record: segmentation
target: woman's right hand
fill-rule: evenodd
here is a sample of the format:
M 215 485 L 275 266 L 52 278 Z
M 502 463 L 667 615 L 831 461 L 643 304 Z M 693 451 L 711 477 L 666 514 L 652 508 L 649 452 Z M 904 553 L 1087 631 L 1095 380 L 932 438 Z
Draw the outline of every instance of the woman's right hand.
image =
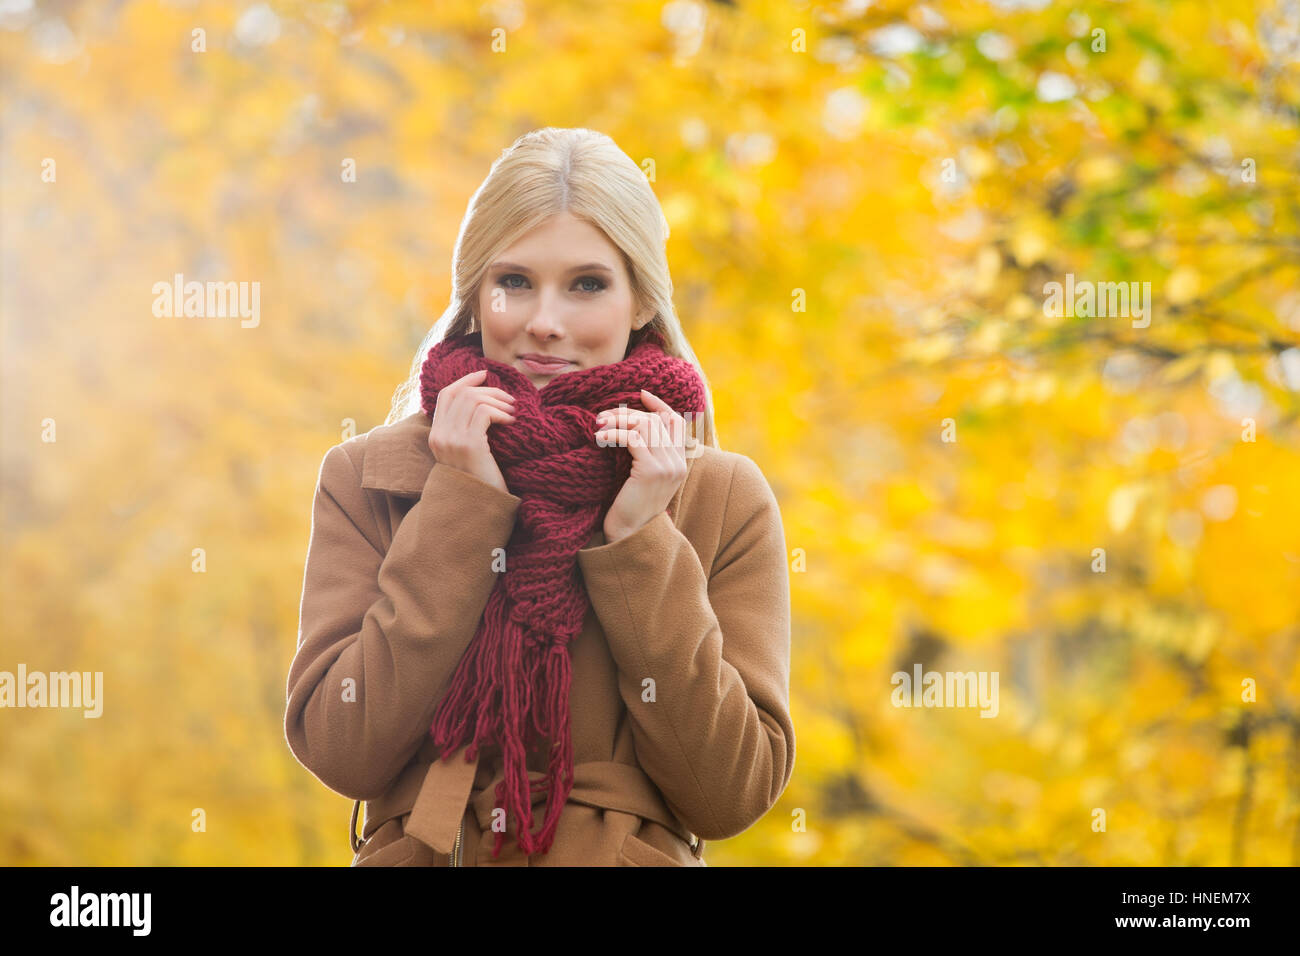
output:
M 479 369 L 464 376 L 439 391 L 428 440 L 430 448 L 438 462 L 474 476 L 504 492 L 510 493 L 501 472 L 491 452 L 486 433 L 489 425 L 496 422 L 509 423 L 516 421 L 514 397 L 500 388 L 476 385 L 486 374 L 486 369 Z

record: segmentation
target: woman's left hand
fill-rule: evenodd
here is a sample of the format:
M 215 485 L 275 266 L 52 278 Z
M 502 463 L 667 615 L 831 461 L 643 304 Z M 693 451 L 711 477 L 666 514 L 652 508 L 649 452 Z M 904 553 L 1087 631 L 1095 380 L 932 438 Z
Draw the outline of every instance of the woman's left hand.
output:
M 632 464 L 629 476 L 607 512 L 603 525 L 606 542 L 611 543 L 636 531 L 666 509 L 687 474 L 686 427 L 682 417 L 658 397 L 641 389 L 642 402 L 649 412 L 623 407 L 602 411 L 597 418 L 596 442 L 602 446 L 625 445 L 632 455 Z

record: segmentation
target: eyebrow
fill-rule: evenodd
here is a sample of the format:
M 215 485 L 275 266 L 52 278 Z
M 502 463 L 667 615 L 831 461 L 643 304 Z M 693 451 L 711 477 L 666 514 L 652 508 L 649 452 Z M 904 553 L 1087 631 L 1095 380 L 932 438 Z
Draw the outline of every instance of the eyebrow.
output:
M 596 262 L 590 262 L 572 267 L 566 271 L 570 273 L 585 271 L 601 271 L 612 275 L 614 271 L 602 263 Z M 492 264 L 491 269 L 510 269 L 530 274 L 534 271 L 525 266 L 509 262 L 500 261 Z

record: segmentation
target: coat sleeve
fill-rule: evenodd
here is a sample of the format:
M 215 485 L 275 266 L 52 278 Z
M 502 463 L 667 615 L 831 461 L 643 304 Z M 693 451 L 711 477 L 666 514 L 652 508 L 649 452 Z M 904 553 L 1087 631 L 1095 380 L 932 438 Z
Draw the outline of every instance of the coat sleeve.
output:
M 474 634 L 496 578 L 492 550 L 508 544 L 520 499 L 450 466 L 434 463 L 418 499 L 397 526 L 386 554 L 380 550 L 378 529 L 357 470 L 343 444 L 328 451 L 319 472 L 301 601 L 297 650 L 288 674 L 285 734 L 293 755 L 330 789 L 355 800 L 380 797 L 427 737 L 435 710 L 449 688 L 452 674 Z
M 664 512 L 618 541 L 578 551 L 589 594 L 619 670 L 619 686 L 631 723 L 638 760 L 686 826 L 703 839 L 726 839 L 750 827 L 776 803 L 794 771 L 795 739 L 788 704 L 790 641 L 789 571 L 778 503 L 755 462 L 737 453 L 727 496 L 718 552 L 708 577 L 692 544 Z M 653 678 L 654 701 L 643 700 L 644 679 Z

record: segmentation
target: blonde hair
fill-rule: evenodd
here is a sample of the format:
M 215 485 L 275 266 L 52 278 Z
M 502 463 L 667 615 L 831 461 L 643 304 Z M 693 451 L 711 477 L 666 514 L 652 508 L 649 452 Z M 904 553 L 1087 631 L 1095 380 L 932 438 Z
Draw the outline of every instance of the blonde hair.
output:
M 552 216 L 566 211 L 599 227 L 621 253 L 638 307 L 653 311 L 653 318 L 630 335 L 629 350 L 652 327 L 663 337 L 665 353 L 691 362 L 704 382 L 706 403 L 703 415 L 686 417 L 696 440 L 720 449 L 714 425 L 712 397 L 708 382 L 675 314 L 665 246 L 669 231 L 667 220 L 642 170 L 607 135 L 590 129 L 545 127 L 522 135 L 495 160 L 486 178 L 471 199 L 455 245 L 452 267 L 453 288 L 449 305 L 418 346 L 407 380 L 396 389 L 386 424 L 392 424 L 420 410 L 419 372 L 430 348 L 439 341 L 474 331 L 477 296 L 490 263 L 516 240 Z

